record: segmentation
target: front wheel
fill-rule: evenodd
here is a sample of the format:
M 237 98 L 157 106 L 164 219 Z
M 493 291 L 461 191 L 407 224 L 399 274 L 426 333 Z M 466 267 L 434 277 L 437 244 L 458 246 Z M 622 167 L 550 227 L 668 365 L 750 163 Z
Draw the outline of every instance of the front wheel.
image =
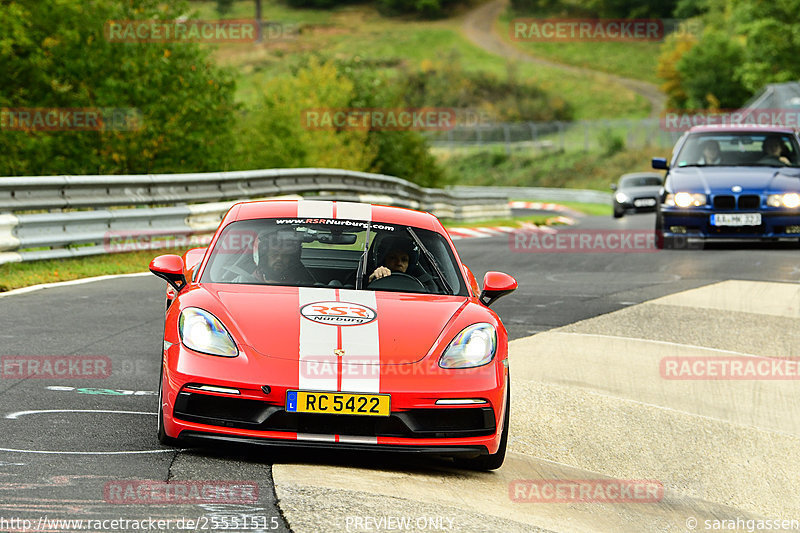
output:
M 661 212 L 657 208 L 655 227 L 654 231 L 655 233 L 655 247 L 658 249 L 672 249 L 674 246 L 674 242 L 672 237 L 668 237 L 664 236 L 663 227 L 663 220 Z
M 503 427 L 500 444 L 496 453 L 467 459 L 461 458 L 456 461 L 458 465 L 471 470 L 489 471 L 497 469 L 501 467 L 504 461 L 506 453 L 509 432 L 510 412 L 510 378 L 507 385 L 506 404 L 506 408 L 503 420 Z

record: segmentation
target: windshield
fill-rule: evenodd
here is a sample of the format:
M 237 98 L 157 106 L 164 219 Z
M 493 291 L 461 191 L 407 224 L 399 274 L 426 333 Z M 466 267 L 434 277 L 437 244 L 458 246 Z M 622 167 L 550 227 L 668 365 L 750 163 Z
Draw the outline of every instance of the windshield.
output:
M 218 283 L 324 287 L 438 294 L 466 295 L 466 287 L 448 242 L 436 232 L 399 225 L 345 220 L 315 220 L 304 219 L 260 219 L 234 222 L 223 229 L 210 255 L 209 262 L 202 275 L 201 283 Z
M 625 188 L 632 187 L 646 187 L 659 186 L 663 183 L 659 177 L 629 177 L 621 180 L 620 186 Z
M 747 132 L 735 133 L 728 132 L 708 134 L 691 134 L 682 147 L 677 158 L 677 166 L 798 166 L 798 148 L 796 140 L 791 134 Z

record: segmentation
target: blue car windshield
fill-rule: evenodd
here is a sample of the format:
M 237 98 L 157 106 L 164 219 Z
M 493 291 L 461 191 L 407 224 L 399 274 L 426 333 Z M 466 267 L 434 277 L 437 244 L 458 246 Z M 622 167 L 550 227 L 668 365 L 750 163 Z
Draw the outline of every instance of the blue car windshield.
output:
M 797 167 L 800 163 L 798 144 L 794 136 L 786 133 L 760 132 L 716 132 L 714 133 L 699 133 L 691 134 L 681 148 L 676 159 L 676 166 L 740 166 Z

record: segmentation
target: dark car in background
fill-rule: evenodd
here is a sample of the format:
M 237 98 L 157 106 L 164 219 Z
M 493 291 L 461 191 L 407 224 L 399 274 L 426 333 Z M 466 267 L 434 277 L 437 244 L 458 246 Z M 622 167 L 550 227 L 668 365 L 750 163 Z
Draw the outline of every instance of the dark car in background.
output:
M 747 125 L 728 126 L 694 126 L 676 142 L 671 161 L 657 157 L 652 160 L 653 168 L 667 170 L 663 190 L 658 202 L 655 228 L 657 247 L 674 248 L 677 242 L 688 242 L 688 238 L 705 240 L 742 239 L 775 240 L 783 238 L 800 239 L 800 140 L 796 131 L 787 127 Z
M 661 175 L 653 172 L 640 172 L 621 175 L 617 184 L 612 184 L 611 188 L 614 193 L 612 204 L 614 218 L 620 218 L 627 213 L 650 212 L 656 210 L 657 201 L 663 184 Z

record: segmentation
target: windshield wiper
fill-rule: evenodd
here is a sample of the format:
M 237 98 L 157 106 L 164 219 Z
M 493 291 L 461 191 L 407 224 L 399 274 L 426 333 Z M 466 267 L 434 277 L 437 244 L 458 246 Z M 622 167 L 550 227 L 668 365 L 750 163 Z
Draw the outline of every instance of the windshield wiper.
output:
M 453 295 L 455 294 L 443 274 L 433 254 L 427 249 L 411 227 L 406 227 L 406 229 L 412 237 L 417 245 L 433 267 L 443 287 L 448 294 Z
M 365 238 L 364 248 L 358 265 L 355 283 L 355 290 L 361 290 L 364 276 L 366 270 L 369 247 L 371 227 L 371 221 L 367 221 L 367 228 Z

